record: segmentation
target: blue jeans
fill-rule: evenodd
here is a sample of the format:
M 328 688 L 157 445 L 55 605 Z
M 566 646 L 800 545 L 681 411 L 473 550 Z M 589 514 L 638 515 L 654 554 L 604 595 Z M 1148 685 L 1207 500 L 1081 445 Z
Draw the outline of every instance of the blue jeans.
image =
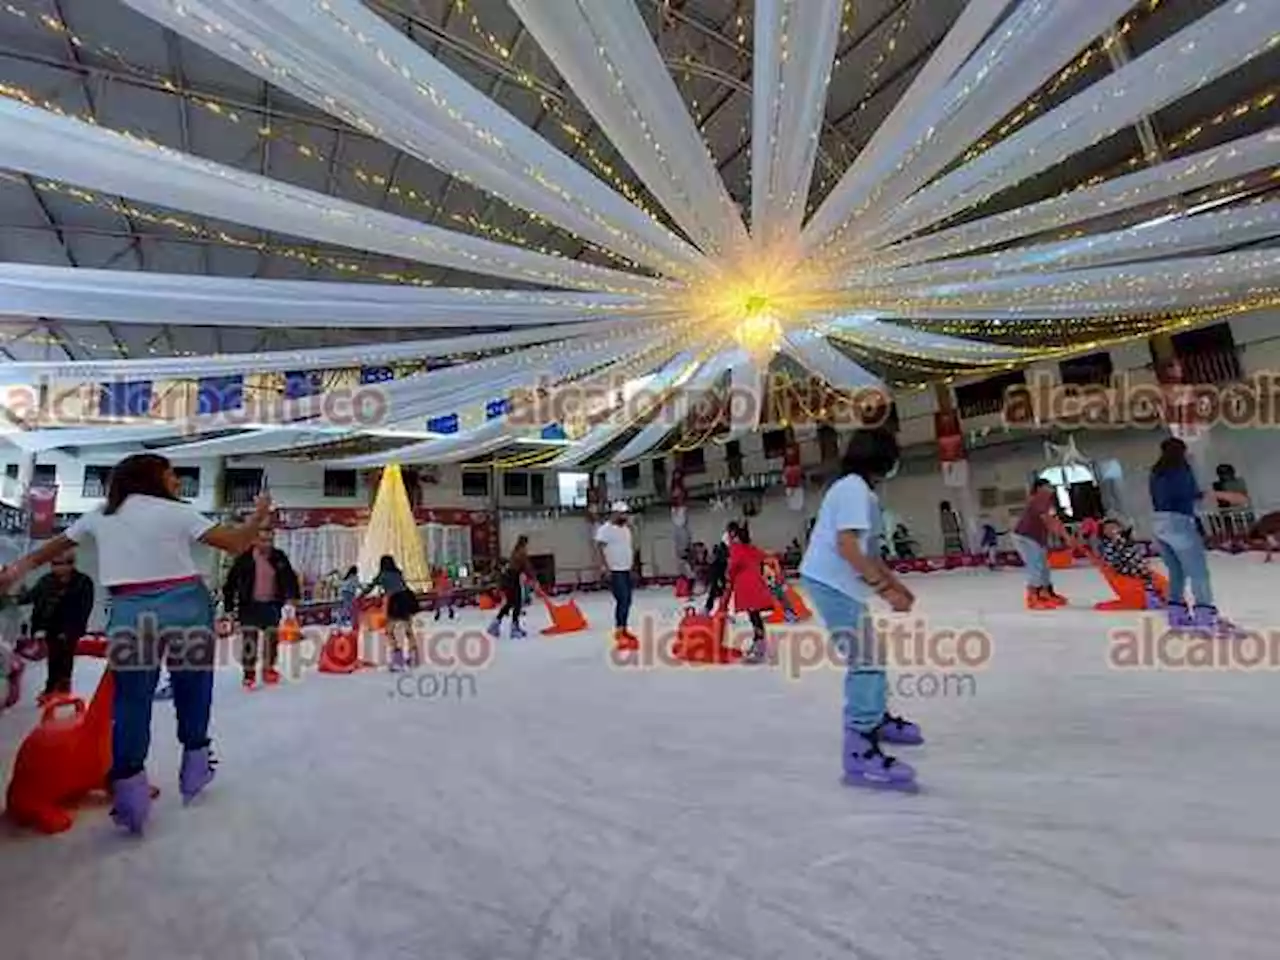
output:
M 611 571 L 609 579 L 610 588 L 615 601 L 615 628 L 620 629 L 627 629 L 633 591 L 631 571 Z
M 878 656 L 870 621 L 864 604 L 859 600 L 824 583 L 805 577 L 802 581 L 808 595 L 825 624 L 832 640 L 846 660 L 843 718 L 845 728 L 867 734 L 882 723 L 887 709 L 887 684 L 883 658 Z
M 1169 573 L 1170 603 L 1184 604 L 1188 580 L 1196 606 L 1214 606 L 1214 601 L 1207 561 L 1207 555 L 1193 516 L 1181 514 L 1158 512 L 1153 515 L 1153 532 L 1163 561 Z
M 1028 588 L 1036 589 L 1052 589 L 1047 550 L 1045 546 L 1030 538 L 1019 534 L 1012 534 L 1015 548 L 1024 563 Z
M 143 770 L 150 746 L 152 703 L 163 660 L 169 669 L 177 720 L 178 741 L 188 750 L 207 746 L 216 648 L 212 598 L 203 583 L 195 582 L 155 590 L 113 596 L 107 630 L 109 639 L 108 664 L 114 675 L 111 780 L 125 779 Z

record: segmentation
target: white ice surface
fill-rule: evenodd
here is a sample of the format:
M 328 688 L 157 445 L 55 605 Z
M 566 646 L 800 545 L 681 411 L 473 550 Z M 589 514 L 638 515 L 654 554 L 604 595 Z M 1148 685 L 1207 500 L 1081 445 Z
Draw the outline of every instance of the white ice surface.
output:
M 494 665 L 477 676 L 476 697 L 447 702 L 396 698 L 389 675 L 308 676 L 277 690 L 244 695 L 231 668 L 217 677 L 214 731 L 222 763 L 214 785 L 189 809 L 177 802 L 172 706 L 157 705 L 151 772 L 164 791 L 144 840 L 117 836 L 100 805 L 82 811 L 72 832 L 49 838 L 0 827 L 0 954 L 7 960 L 292 960 L 658 958 L 820 960 L 1117 960 L 1280 957 L 1280 674 L 1132 673 L 1108 668 L 1106 631 L 1129 617 L 1084 608 L 1105 594 L 1098 574 L 1080 569 L 1058 579 L 1078 608 L 1044 615 L 1022 612 L 1019 574 L 974 572 L 913 577 L 923 611 L 943 626 L 979 625 L 995 636 L 994 658 L 973 696 L 896 703 L 926 726 L 929 744 L 900 752 L 917 764 L 924 789 L 918 797 L 857 791 L 838 784 L 840 676 L 825 669 L 794 683 L 767 669 L 618 671 L 605 660 L 608 600 L 601 594 L 583 600 L 592 632 L 500 646 Z M 1272 627 L 1280 620 L 1280 569 L 1251 558 L 1214 558 L 1213 566 L 1222 606 L 1251 627 Z M 0 717 L 3 777 L 21 736 L 34 720 L 35 671 L 29 676 L 25 704 Z M 641 593 L 638 612 L 663 616 L 677 609 L 668 592 Z M 78 667 L 77 688 L 90 689 L 97 673 L 91 661 Z

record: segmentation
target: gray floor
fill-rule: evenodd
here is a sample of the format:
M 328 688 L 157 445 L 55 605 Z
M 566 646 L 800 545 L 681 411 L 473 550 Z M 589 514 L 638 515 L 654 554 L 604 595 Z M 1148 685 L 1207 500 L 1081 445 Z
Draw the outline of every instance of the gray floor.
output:
M 917 797 L 868 793 L 838 784 L 839 673 L 817 670 L 797 682 L 765 670 L 617 670 L 604 659 L 603 631 L 500 647 L 493 665 L 475 675 L 475 695 L 401 698 L 387 673 L 306 677 L 279 690 L 245 695 L 230 669 L 219 675 L 215 730 L 223 763 L 213 788 L 188 810 L 177 803 L 171 707 L 158 708 L 152 772 L 165 791 L 145 840 L 116 836 L 101 806 L 84 811 L 72 832 L 49 839 L 0 828 L 0 951 L 7 960 L 474 958 L 478 960 L 693 958 L 1066 960 L 1276 957 L 1280 708 L 1276 672 L 1122 672 L 1106 665 L 1107 630 L 1126 621 L 1083 609 L 1037 615 L 1021 613 L 1018 576 L 986 573 L 914 577 L 924 611 L 938 627 L 980 626 L 994 635 L 994 658 L 965 695 L 897 702 L 927 725 L 929 745 L 910 751 L 925 789 Z M 1266 628 L 1280 611 L 1280 568 L 1232 557 L 1214 562 L 1220 589 L 1240 618 Z M 0 760 L 6 765 L 35 712 L 29 703 L 0 717 Z M 1066 573 L 1061 587 L 1082 602 L 1102 598 L 1101 580 L 1088 570 Z M 649 593 L 641 611 L 670 618 L 676 606 L 667 594 Z M 583 604 L 594 625 L 608 623 L 603 598 Z M 93 665 L 81 668 L 78 686 L 92 685 Z

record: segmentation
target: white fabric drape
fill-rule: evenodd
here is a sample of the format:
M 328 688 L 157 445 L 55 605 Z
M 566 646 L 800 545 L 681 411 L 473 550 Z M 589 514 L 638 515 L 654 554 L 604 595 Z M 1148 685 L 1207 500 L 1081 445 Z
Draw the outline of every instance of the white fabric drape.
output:
M 845 217 L 854 228 L 853 243 L 866 234 L 904 199 L 927 182 L 973 142 L 975 131 L 987 131 L 1028 97 L 1061 66 L 1126 12 L 1133 0 L 1092 0 L 1084 4 L 1050 0 L 1023 0 L 937 95 L 918 109 L 905 133 L 885 148 L 881 162 L 872 169 L 872 178 L 861 181 L 868 189 L 863 202 L 848 204 L 862 193 L 854 189 L 844 195 Z
M 1058 271 L 1124 262 L 1145 261 L 1192 253 L 1229 248 L 1280 235 L 1280 200 L 1182 217 L 1171 213 L 1165 221 L 1141 223 L 1121 230 L 1088 235 L 1064 241 L 1011 248 L 990 254 L 885 270 L 857 271 L 845 284 L 850 287 L 883 287 L 905 284 L 982 281 L 995 275 L 1047 270 Z
M 616 462 L 625 462 L 637 459 L 650 450 L 674 430 L 681 427 L 695 404 L 707 399 L 707 394 L 727 369 L 746 359 L 747 353 L 740 349 L 722 351 L 706 362 L 660 407 L 652 421 L 644 426 L 612 459 Z
M 1026 359 L 1034 352 L 1022 348 L 922 331 L 863 316 L 846 316 L 831 319 L 825 326 L 832 334 L 888 354 L 908 353 L 932 359 L 961 363 L 991 363 L 1012 362 Z
M 183 378 L 303 370 L 321 370 L 390 364 L 472 351 L 502 350 L 561 339 L 574 340 L 617 332 L 617 324 L 610 320 L 542 327 L 499 333 L 489 333 L 399 342 L 373 342 L 341 347 L 279 350 L 196 357 L 170 357 L 82 361 L 7 361 L 4 370 L 10 380 L 20 381 L 27 377 L 53 380 L 98 381 L 114 378 L 138 380 Z
M 866 263 L 885 267 L 925 262 L 1007 242 L 1168 199 L 1249 175 L 1280 162 L 1280 128 L 1274 128 L 1091 186 L 891 246 L 867 258 Z M 1236 188 L 1223 186 L 1225 192 Z
M 430 264 L 550 286 L 621 293 L 658 292 L 671 289 L 669 284 L 640 276 L 539 253 L 432 226 L 206 160 L 12 100 L 0 98 L 0 166 L 97 190 L 276 232 Z
M 882 230 L 872 230 L 868 239 L 883 243 L 909 234 L 973 205 L 1067 158 L 1215 79 L 1271 48 L 1275 42 L 1276 5 L 1266 0 L 1239 0 L 1221 6 L 1089 88 L 898 205 Z
M 510 5 L 626 161 L 673 218 L 707 254 L 730 252 L 745 245 L 747 237 L 742 219 L 656 46 L 634 0 L 510 0 Z
M 271 0 L 126 0 L 128 5 L 257 76 L 393 146 L 601 246 L 672 276 L 689 275 L 698 269 L 697 251 L 584 169 L 357 0 Z
M 781 345 L 782 351 L 835 388 L 878 389 L 889 393 L 881 380 L 831 345 L 821 333 L 813 328 L 788 332 L 783 338 Z
M 839 37 L 842 0 L 756 0 L 754 15 L 751 169 L 753 239 L 764 249 L 796 239 L 803 219 L 827 101 L 827 90 Z
M 726 440 L 736 439 L 754 430 L 759 425 L 765 405 L 768 387 L 768 362 L 761 363 L 748 356 L 733 364 L 730 376 L 729 401 L 730 428 Z
M 879 126 L 806 226 L 802 238 L 804 250 L 809 253 L 826 242 L 849 221 L 854 209 L 874 184 L 873 172 L 891 144 L 896 143 L 907 124 L 917 117 L 979 45 L 1013 0 L 970 0 L 943 40 L 888 116 Z
M 412 328 L 429 326 L 437 328 L 561 323 L 613 316 L 624 324 L 629 316 L 649 316 L 661 303 L 632 295 L 462 288 L 430 288 L 384 284 L 260 279 L 87 269 L 0 262 L 0 313 L 119 323 L 225 325 L 263 327 Z

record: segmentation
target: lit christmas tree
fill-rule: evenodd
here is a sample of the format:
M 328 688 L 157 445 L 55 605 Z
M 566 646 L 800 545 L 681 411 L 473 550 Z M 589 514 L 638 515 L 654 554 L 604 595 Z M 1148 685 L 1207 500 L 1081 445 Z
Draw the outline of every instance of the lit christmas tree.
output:
M 369 523 L 359 554 L 359 575 L 366 583 L 376 575 L 381 557 L 388 554 L 394 558 L 409 585 L 414 588 L 425 589 L 430 582 L 430 571 L 404 483 L 399 463 L 391 463 L 382 472 Z

